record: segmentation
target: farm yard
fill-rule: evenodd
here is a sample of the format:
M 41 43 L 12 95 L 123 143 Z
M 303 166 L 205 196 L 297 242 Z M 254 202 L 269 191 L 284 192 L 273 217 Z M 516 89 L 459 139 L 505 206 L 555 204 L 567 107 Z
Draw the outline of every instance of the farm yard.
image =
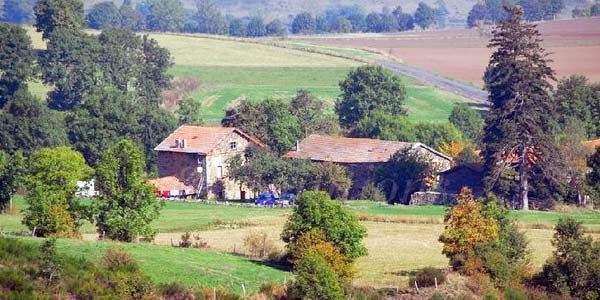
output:
M 492 51 L 486 48 L 489 38 L 487 34 L 482 35 L 477 29 L 449 29 L 445 30 L 389 34 L 367 34 L 361 35 L 310 37 L 300 37 L 298 41 L 319 45 L 341 47 L 351 47 L 375 50 L 393 56 L 405 64 L 418 67 L 478 86 L 483 86 L 482 76 Z M 574 74 L 581 74 L 593 81 L 600 80 L 600 62 L 596 57 L 600 50 L 600 17 L 569 20 L 548 21 L 539 23 L 538 26 L 544 40 L 543 44 L 554 61 L 549 65 L 556 70 L 557 79 Z
M 58 251 L 78 257 L 82 256 L 95 260 L 110 246 L 120 246 L 140 261 L 142 268 L 157 284 L 178 281 L 190 286 L 222 287 L 241 294 L 241 283 L 250 291 L 255 291 L 264 281 L 281 283 L 291 278 L 291 273 L 259 262 L 238 254 L 249 254 L 244 245 L 244 238 L 252 233 L 265 232 L 276 248 L 282 250 L 284 245 L 279 237 L 286 219 L 292 211 L 287 208 L 262 208 L 233 205 L 197 203 L 167 202 L 159 218 L 151 225 L 159 230 L 154 244 L 138 243 L 134 244 L 97 241 L 94 227 L 87 223 L 82 227 L 83 241 L 73 240 L 59 240 Z M 345 206 L 355 213 L 368 230 L 368 237 L 364 240 L 369 252 L 368 256 L 359 259 L 357 263 L 357 275 L 353 282 L 357 286 L 370 286 L 392 288 L 407 288 L 408 273 L 417 269 L 430 266 L 444 268 L 449 264 L 447 258 L 441 254 L 442 245 L 437 240 L 443 229 L 444 206 L 413 207 L 409 206 L 391 206 L 371 201 L 354 200 L 345 202 Z M 510 212 L 527 233 L 533 266 L 538 269 L 551 254 L 553 248 L 550 243 L 553 233 L 553 226 L 561 216 L 571 216 L 582 222 L 590 233 L 596 238 L 600 236 L 600 212 L 582 210 L 570 212 Z M 21 215 L 16 211 L 11 215 L 0 217 L 0 233 L 25 233 L 27 228 L 20 224 Z M 179 242 L 182 234 L 187 231 L 199 235 L 208 245 L 209 249 L 182 249 L 170 246 Z M 16 197 L 16 206 L 22 208 L 26 205 L 21 197 Z M 24 238 L 29 243 L 41 243 L 40 240 Z

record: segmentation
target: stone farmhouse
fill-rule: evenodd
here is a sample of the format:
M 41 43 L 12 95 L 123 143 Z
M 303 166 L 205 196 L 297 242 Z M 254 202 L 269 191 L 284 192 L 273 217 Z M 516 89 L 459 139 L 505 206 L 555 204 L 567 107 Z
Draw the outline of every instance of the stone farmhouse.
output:
M 158 154 L 158 168 L 159 178 L 151 180 L 150 183 L 155 185 L 163 197 L 193 197 L 207 199 L 245 199 L 250 197 L 242 187 L 227 178 L 227 160 L 239 154 L 243 154 L 246 148 L 252 144 L 262 147 L 264 146 L 260 141 L 236 128 L 226 127 L 206 127 L 185 125 L 178 128 L 154 149 Z
M 331 162 L 345 166 L 350 170 L 353 183 L 349 193 L 349 197 L 354 198 L 359 196 L 364 186 L 373 180 L 376 167 L 388 161 L 397 151 L 405 149 L 411 149 L 417 152 L 430 161 L 436 171 L 441 172 L 450 169 L 452 162 L 451 158 L 421 143 L 412 143 L 362 138 L 354 138 L 336 137 L 316 135 L 311 135 L 298 144 L 295 150 L 287 153 L 285 157 L 293 159 L 308 159 L 317 162 Z

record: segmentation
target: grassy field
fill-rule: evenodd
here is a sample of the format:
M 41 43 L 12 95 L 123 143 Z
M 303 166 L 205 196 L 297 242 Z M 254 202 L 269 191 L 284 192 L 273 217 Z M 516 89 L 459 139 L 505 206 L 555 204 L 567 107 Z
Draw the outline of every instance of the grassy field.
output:
M 289 277 L 289 273 L 267 267 L 229 253 L 247 253 L 243 241 L 247 235 L 258 232 L 265 232 L 278 249 L 284 249 L 284 244 L 278 239 L 290 210 L 218 205 L 212 204 L 168 202 L 153 226 L 159 231 L 155 241 L 157 245 L 137 244 L 119 244 L 143 262 L 143 269 L 158 282 L 166 282 L 173 278 L 191 285 L 223 285 L 237 292 L 241 283 L 254 287 L 267 278 L 280 282 Z M 365 243 L 369 251 L 368 256 L 359 259 L 357 263 L 357 274 L 354 284 L 363 286 L 394 287 L 398 286 L 405 287 L 408 272 L 427 266 L 447 268 L 447 259 L 441 253 L 442 246 L 437 240 L 443 229 L 443 218 L 446 208 L 439 206 L 412 207 L 408 206 L 391 206 L 369 201 L 347 201 L 345 205 L 363 219 L 362 223 L 368 228 L 368 234 Z M 600 212 L 578 211 L 568 213 L 550 212 L 516 212 L 511 213 L 524 229 L 529 239 L 533 267 L 540 268 L 553 251 L 550 241 L 553 234 L 552 227 L 561 216 L 571 216 L 584 223 L 585 227 L 596 232 L 600 227 Z M 60 241 L 60 249 L 70 254 L 97 257 L 108 247 L 117 243 L 94 241 L 96 237 L 94 229 L 90 224 L 85 224 L 82 229 L 85 241 Z M 179 241 L 184 231 L 191 231 L 200 236 L 210 247 L 210 251 L 205 250 L 177 249 L 167 246 Z M 26 232 L 26 228 L 20 224 L 21 216 L 17 214 L 0 216 L 0 232 Z M 25 207 L 22 198 L 17 198 L 15 202 L 18 207 Z M 594 233 L 594 237 L 599 239 L 600 234 Z
M 210 288 L 224 288 L 242 295 L 242 283 L 248 292 L 256 291 L 261 284 L 267 282 L 283 283 L 287 279 L 291 278 L 289 272 L 265 265 L 249 258 L 203 249 L 185 249 L 159 245 L 119 243 L 115 242 L 91 241 L 58 240 L 57 245 L 57 250 L 62 253 L 77 257 L 83 256 L 97 263 L 109 247 L 121 247 L 140 262 L 141 271 L 150 276 L 154 283 L 163 283 L 178 282 L 190 286 L 200 286 Z M 41 244 L 42 240 L 26 238 L 25 242 Z

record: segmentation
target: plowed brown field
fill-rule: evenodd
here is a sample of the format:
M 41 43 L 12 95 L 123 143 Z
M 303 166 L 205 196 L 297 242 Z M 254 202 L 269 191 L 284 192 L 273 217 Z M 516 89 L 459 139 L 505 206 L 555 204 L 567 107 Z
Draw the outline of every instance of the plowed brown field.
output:
M 372 49 L 393 55 L 405 63 L 463 81 L 470 82 L 476 85 L 482 85 L 482 76 L 492 51 L 486 47 L 490 36 L 484 36 L 476 29 L 452 29 L 450 30 L 414 32 L 390 34 L 313 37 L 305 38 L 306 42 L 324 45 L 343 46 Z M 582 74 L 594 81 L 600 81 L 600 18 L 582 18 L 584 19 L 551 21 L 538 23 L 538 27 L 543 36 L 543 46 L 551 53 L 550 57 L 554 62 L 550 65 L 556 70 L 558 79 L 574 74 Z

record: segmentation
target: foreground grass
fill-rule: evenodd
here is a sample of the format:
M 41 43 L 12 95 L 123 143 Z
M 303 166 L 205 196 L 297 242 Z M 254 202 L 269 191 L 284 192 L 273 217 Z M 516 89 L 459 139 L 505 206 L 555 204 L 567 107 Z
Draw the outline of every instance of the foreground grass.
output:
M 146 244 L 136 244 L 98 241 L 88 241 L 58 240 L 57 245 L 57 252 L 76 257 L 84 257 L 97 263 L 109 247 L 121 247 L 140 262 L 141 271 L 150 277 L 155 284 L 178 282 L 188 286 L 214 288 L 223 288 L 239 294 L 243 294 L 242 283 L 248 292 L 255 292 L 261 284 L 267 282 L 282 283 L 291 276 L 289 272 L 270 267 L 245 257 L 232 255 L 209 250 L 197 249 L 186 249 Z M 41 244 L 43 239 L 24 238 L 25 243 Z

